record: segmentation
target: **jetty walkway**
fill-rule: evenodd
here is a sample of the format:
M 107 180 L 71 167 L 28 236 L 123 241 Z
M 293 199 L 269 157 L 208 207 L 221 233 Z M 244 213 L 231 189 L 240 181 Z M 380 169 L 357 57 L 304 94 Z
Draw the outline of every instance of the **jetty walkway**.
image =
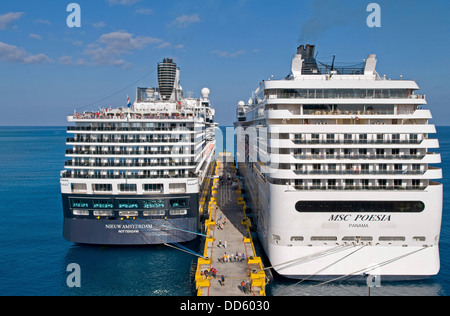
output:
M 215 171 L 216 175 L 213 181 L 212 196 L 208 205 L 209 218 L 205 223 L 207 237 L 205 241 L 203 258 L 198 259 L 195 277 L 198 296 L 265 296 L 266 275 L 263 269 L 261 258 L 257 256 L 250 232 L 251 222 L 246 215 L 246 204 L 241 194 L 242 184 L 237 181 L 236 174 L 236 168 L 230 153 L 222 153 L 219 157 Z

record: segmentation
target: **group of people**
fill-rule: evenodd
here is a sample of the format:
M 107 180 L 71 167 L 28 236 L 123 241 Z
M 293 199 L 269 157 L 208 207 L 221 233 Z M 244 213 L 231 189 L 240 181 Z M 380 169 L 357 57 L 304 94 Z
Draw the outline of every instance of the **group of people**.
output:
M 218 260 L 220 263 L 237 262 L 241 262 L 245 261 L 245 255 L 246 254 L 237 252 L 234 254 L 232 253 L 228 255 L 229 254 L 225 253 L 224 254 L 221 258 L 220 256 Z
M 202 278 L 212 278 L 216 279 L 217 275 L 217 270 L 213 267 L 212 266 L 211 270 L 207 269 L 203 271 L 202 269 L 201 273 L 200 271 Z
M 216 279 L 217 277 L 217 268 L 216 270 L 213 266 L 209 271 L 209 269 L 203 270 L 200 273 L 203 279 L 209 279 L 213 278 Z M 225 279 L 224 275 L 220 275 L 222 276 L 219 279 L 219 283 L 221 286 L 225 286 Z
M 227 242 L 226 240 L 223 244 L 221 240 L 220 240 L 218 244 L 218 248 L 224 247 L 222 248 L 227 248 L 228 243 Z
M 224 227 L 227 223 L 227 219 L 222 217 L 222 214 L 220 214 L 219 218 L 216 224 L 216 225 L 219 230 L 223 230 Z
M 250 294 L 252 291 L 252 287 L 250 281 L 244 282 L 246 281 L 242 281 L 240 285 L 240 290 L 245 294 Z
M 226 177 L 222 176 L 219 177 L 219 179 L 221 186 L 228 185 L 232 185 L 233 183 L 233 179 L 229 173 Z

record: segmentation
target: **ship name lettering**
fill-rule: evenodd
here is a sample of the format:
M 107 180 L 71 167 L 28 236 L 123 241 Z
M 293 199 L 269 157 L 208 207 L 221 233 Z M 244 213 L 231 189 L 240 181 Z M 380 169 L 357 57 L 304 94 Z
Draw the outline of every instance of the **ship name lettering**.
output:
M 391 220 L 391 215 L 368 215 L 370 214 L 365 215 L 359 214 L 353 219 L 353 222 L 390 222 Z M 330 222 L 348 222 L 352 220 L 352 215 L 350 214 L 339 214 L 337 215 L 331 215 L 331 217 L 327 220 Z
M 357 215 L 355 219 L 355 222 L 359 220 L 360 221 L 379 222 L 384 222 L 391 221 L 391 215 Z
M 327 221 L 349 221 L 352 215 L 346 214 L 348 215 L 341 214 L 339 215 L 331 215 L 330 219 Z

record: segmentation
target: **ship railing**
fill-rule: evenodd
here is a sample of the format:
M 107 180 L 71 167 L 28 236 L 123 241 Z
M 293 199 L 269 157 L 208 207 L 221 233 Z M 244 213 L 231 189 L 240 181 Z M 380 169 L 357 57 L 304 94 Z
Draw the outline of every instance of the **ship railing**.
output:
M 66 172 L 61 174 L 62 179 L 63 178 L 88 179 L 181 179 L 194 178 L 197 176 L 193 173 L 187 174 L 166 174 L 160 175 L 162 174 L 154 175 L 126 175 L 122 174 L 116 175 L 110 174 L 106 175 L 96 174 L 81 174 L 70 172 Z
M 417 145 L 422 143 L 424 141 L 419 139 L 415 140 L 395 140 L 397 139 L 391 140 L 356 140 L 328 139 L 324 140 L 320 139 L 305 140 L 301 139 L 295 139 L 291 141 L 296 145 L 307 144 L 413 144 Z
M 336 110 L 332 111 L 322 110 L 304 110 L 302 115 L 393 115 L 396 113 L 392 110 L 380 110 L 354 111 Z M 407 114 L 414 114 L 413 110 L 412 112 Z
M 81 138 L 67 138 L 67 143 L 175 143 L 184 142 L 189 143 L 191 142 L 190 138 L 189 140 L 177 139 L 175 138 L 163 139 L 111 139 L 97 138 L 99 139 Z
M 84 126 L 68 126 L 67 130 L 70 131 L 105 131 L 120 132 L 125 131 L 123 132 L 131 131 L 142 132 L 163 131 L 178 132 L 183 133 L 187 131 L 195 131 L 195 127 L 172 127 L 174 128 L 166 127 L 106 127 Z
M 102 155 L 106 156 L 115 155 L 194 155 L 193 151 L 189 152 L 173 151 L 150 151 L 146 150 L 138 151 L 134 150 L 128 151 L 130 150 L 114 151 L 109 151 L 93 150 L 95 151 L 87 150 L 80 150 L 68 149 L 66 151 L 66 155 Z
M 195 163 L 90 163 L 88 162 L 84 163 L 82 162 L 66 161 L 65 164 L 66 167 L 195 167 L 198 165 Z
M 426 155 L 363 155 L 357 154 L 355 155 L 293 155 L 294 158 L 298 160 L 315 160 L 332 159 L 341 160 L 348 159 L 353 160 L 351 159 L 359 160 L 363 159 L 364 160 L 420 160 L 424 159 Z
M 418 170 L 381 170 L 377 171 L 369 170 L 293 170 L 295 174 L 300 175 L 424 175 L 426 171 Z
M 136 120 L 165 120 L 169 119 L 176 120 L 191 120 L 195 117 L 193 113 L 189 113 L 185 114 L 183 113 L 177 114 L 167 113 L 161 112 L 153 114 L 143 114 L 129 113 L 124 112 L 116 115 L 115 114 L 99 113 L 92 113 L 78 114 L 70 115 L 69 118 L 75 120 L 125 120 L 129 119 Z
M 345 191 L 360 190 L 375 191 L 382 190 L 386 190 L 390 191 L 395 190 L 421 191 L 425 190 L 429 186 L 331 186 L 302 186 L 298 185 L 293 187 L 298 191 L 319 190 L 341 190 Z

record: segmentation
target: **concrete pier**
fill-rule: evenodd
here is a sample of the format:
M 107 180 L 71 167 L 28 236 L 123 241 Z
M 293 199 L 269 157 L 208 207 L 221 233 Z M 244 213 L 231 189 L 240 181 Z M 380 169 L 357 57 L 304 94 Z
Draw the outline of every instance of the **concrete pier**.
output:
M 235 165 L 230 154 L 221 154 L 216 169 L 216 176 L 213 182 L 212 198 L 208 205 L 209 217 L 205 224 L 207 228 L 204 251 L 204 255 L 207 259 L 198 259 L 196 275 L 197 296 L 265 296 L 265 279 L 261 258 L 258 257 L 254 247 L 250 231 L 251 223 L 245 213 L 246 207 L 245 202 L 241 195 L 241 184 L 237 182 Z M 213 269 L 217 270 L 215 277 L 211 274 Z M 219 177 L 223 178 L 222 182 Z

